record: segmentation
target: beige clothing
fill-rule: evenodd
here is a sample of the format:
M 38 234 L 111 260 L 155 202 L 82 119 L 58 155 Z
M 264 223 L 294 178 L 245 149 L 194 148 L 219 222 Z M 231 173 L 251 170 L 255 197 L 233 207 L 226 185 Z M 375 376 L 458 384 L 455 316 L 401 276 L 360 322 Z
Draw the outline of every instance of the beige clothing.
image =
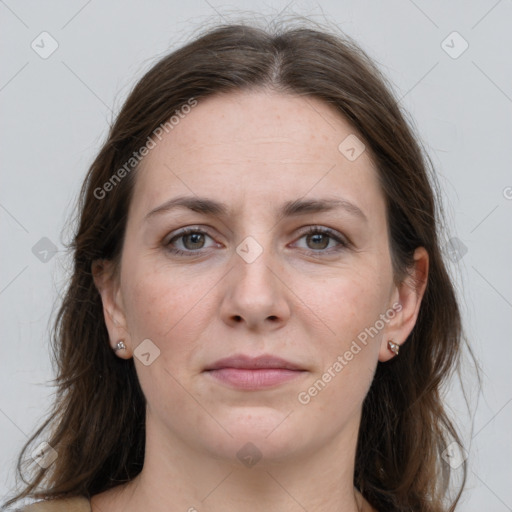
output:
M 45 500 L 27 506 L 20 511 L 22 512 L 91 512 L 91 508 L 90 501 L 84 497 L 72 497 L 74 498 Z

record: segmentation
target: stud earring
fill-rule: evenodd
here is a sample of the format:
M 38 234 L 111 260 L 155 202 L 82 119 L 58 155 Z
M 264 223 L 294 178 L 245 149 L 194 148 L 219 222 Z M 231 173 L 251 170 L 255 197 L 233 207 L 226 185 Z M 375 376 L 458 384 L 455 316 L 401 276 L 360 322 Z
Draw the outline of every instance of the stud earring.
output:
M 391 340 L 389 340 L 388 343 L 388 349 L 396 355 L 399 355 L 400 345 L 396 343 Z
M 126 349 L 126 347 L 123 340 L 120 340 L 116 345 L 115 349 L 114 347 L 114 352 L 117 352 L 118 350 L 122 350 Z

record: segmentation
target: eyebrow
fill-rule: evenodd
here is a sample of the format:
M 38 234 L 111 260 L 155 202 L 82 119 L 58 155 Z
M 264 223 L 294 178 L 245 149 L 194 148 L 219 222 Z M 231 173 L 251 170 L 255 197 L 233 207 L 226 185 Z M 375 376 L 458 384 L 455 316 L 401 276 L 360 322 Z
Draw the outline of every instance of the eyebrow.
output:
M 277 213 L 279 217 L 288 217 L 332 211 L 338 209 L 342 209 L 366 222 L 368 221 L 367 217 L 359 207 L 347 200 L 339 198 L 321 198 L 317 199 L 298 199 L 284 203 L 279 209 Z M 176 208 L 185 208 L 201 214 L 219 217 L 223 216 L 227 217 L 230 213 L 227 205 L 208 198 L 195 196 L 179 196 L 165 202 L 152 210 L 145 216 L 145 220 L 148 220 L 154 216 L 168 212 Z

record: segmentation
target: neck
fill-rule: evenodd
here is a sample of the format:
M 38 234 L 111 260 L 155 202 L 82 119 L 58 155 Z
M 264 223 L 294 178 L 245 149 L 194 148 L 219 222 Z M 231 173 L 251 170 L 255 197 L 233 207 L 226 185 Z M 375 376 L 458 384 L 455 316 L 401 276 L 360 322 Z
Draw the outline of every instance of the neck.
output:
M 264 457 L 250 467 L 246 467 L 235 457 L 231 460 L 212 456 L 177 439 L 169 439 L 169 432 L 148 417 L 146 425 L 146 450 L 143 470 L 137 477 L 126 485 L 117 487 L 92 499 L 93 512 L 117 511 L 132 512 L 143 510 L 154 512 L 187 511 L 231 512 L 242 510 L 253 512 L 270 512 L 297 511 L 320 512 L 329 511 L 352 512 L 371 511 L 370 507 L 353 487 L 354 463 L 358 424 L 349 425 L 327 444 L 322 442 L 308 451 L 278 459 L 268 460 Z

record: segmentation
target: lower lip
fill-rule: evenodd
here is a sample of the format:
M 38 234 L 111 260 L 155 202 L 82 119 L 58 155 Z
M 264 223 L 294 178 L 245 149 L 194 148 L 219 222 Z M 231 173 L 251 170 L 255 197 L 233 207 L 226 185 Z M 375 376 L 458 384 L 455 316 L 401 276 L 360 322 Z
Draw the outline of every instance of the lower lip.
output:
M 275 386 L 293 380 L 305 372 L 301 371 L 277 368 L 251 369 L 229 368 L 223 368 L 215 370 L 209 370 L 208 373 L 217 379 L 234 387 L 249 390 L 255 390 Z

